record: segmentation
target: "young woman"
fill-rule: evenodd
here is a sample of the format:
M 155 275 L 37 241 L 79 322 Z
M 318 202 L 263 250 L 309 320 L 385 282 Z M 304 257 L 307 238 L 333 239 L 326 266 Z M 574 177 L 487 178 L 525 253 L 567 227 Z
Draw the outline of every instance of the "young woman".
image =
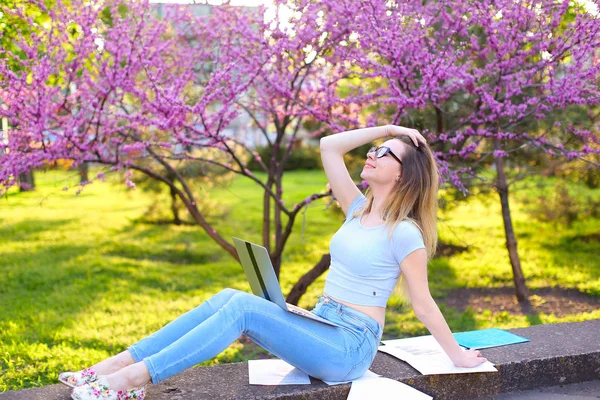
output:
M 73 399 L 144 399 L 146 383 L 157 383 L 186 369 L 218 355 L 243 333 L 269 352 L 314 377 L 329 381 L 348 381 L 361 377 L 372 364 L 383 332 L 387 301 L 396 283 L 404 283 L 416 316 L 421 320 L 457 367 L 473 367 L 486 361 L 478 350 L 461 351 L 429 291 L 427 277 L 427 264 L 437 245 L 436 224 L 438 173 L 434 157 L 423 136 L 416 130 L 392 125 L 341 132 L 321 139 L 321 155 L 325 172 L 335 197 L 346 215 L 346 220 L 332 238 L 330 246 L 331 264 L 324 290 L 312 312 L 339 325 L 331 326 L 282 310 L 278 305 L 247 292 L 226 288 L 149 336 L 132 345 L 125 351 L 78 372 L 66 372 L 59 375 L 60 381 L 74 388 L 72 394 Z M 352 180 L 344 163 L 343 154 L 357 147 L 388 136 L 394 136 L 369 152 L 361 176 L 370 185 L 364 196 Z

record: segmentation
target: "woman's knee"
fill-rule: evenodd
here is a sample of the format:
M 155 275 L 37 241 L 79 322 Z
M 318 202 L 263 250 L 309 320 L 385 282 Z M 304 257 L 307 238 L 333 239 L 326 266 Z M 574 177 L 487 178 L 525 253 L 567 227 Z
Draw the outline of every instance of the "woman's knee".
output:
M 248 293 L 240 290 L 228 287 L 227 287 L 218 292 L 216 296 L 218 296 L 223 304 L 228 303 L 233 298 L 237 296 L 243 295 L 247 295 Z
M 206 304 L 210 305 L 214 312 L 220 309 L 232 299 L 235 296 L 240 293 L 242 293 L 242 291 L 228 287 L 221 290 L 217 293 L 213 295 L 203 303 L 198 305 L 195 309 L 200 310 Z
M 249 301 L 247 296 L 254 296 L 247 292 L 240 290 L 232 288 L 224 288 L 217 294 L 220 298 L 222 305 L 223 306 L 230 304 L 233 300 L 235 304 L 240 300 L 242 300 L 242 303 Z
M 232 296 L 239 293 L 243 293 L 242 291 L 232 288 L 228 287 L 223 289 L 217 294 L 225 295 L 230 297 L 234 297 Z
M 234 300 L 238 302 L 246 303 L 255 299 L 263 299 L 259 297 L 247 292 L 235 289 L 231 289 L 234 291 L 231 300 Z
M 232 296 L 227 303 L 226 307 L 232 310 L 242 311 L 245 313 L 257 308 L 256 303 L 262 301 L 266 301 L 262 298 L 254 295 L 245 291 L 235 290 Z M 260 307 L 260 305 L 257 306 Z

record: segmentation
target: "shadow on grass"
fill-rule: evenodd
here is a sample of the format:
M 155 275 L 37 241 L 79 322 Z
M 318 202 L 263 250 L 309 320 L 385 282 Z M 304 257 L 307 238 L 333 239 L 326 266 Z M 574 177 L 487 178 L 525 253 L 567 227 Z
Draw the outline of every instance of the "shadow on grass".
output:
M 160 246 L 147 249 L 135 244 L 129 243 L 121 243 L 116 245 L 110 250 L 105 252 L 104 255 L 125 258 L 137 261 L 141 261 L 160 262 L 174 264 L 202 264 L 215 262 L 221 259 L 221 254 L 214 253 L 210 254 L 199 253 L 191 250 L 188 244 L 186 249 L 171 249 L 166 252 L 161 250 Z
M 572 265 L 576 265 L 576 271 L 581 272 L 588 275 L 587 282 L 591 284 L 586 291 L 590 294 L 596 296 L 600 296 L 600 265 L 598 261 L 600 257 L 600 235 L 598 232 L 586 235 L 561 236 L 557 243 L 544 243 L 540 246 L 551 255 L 554 265 L 564 265 L 568 270 Z
M 60 227 L 71 223 L 74 219 L 49 219 L 47 220 L 33 219 L 31 220 L 27 220 L 12 224 L 0 224 L 0 240 L 17 242 L 29 240 L 37 234 L 47 231 L 55 230 Z
M 548 315 L 553 314 L 559 317 L 586 312 L 594 311 L 600 307 L 600 299 L 571 288 L 553 287 L 548 287 L 529 289 L 529 305 L 517 301 L 514 285 L 494 288 L 481 287 L 471 288 L 458 288 L 452 289 L 444 300 L 445 305 L 461 311 L 470 308 L 478 312 L 489 310 L 493 312 L 506 312 L 512 315 L 522 315 L 538 319 L 541 314 Z
M 450 288 L 456 287 L 457 276 L 454 269 L 450 265 L 449 257 L 435 257 L 430 263 L 428 269 L 428 280 L 431 293 L 434 298 L 444 298 Z
M 583 255 L 588 255 L 591 257 L 597 257 L 600 252 L 600 232 L 598 232 L 585 235 L 565 235 L 560 238 L 559 243 L 543 244 L 544 248 L 551 252 L 557 253 L 557 250 L 561 250 L 567 253 L 577 252 Z M 595 266 L 594 270 L 600 274 L 600 268 L 597 268 L 598 264 L 593 263 L 589 263 L 590 266 Z
M 133 274 L 128 278 L 135 281 L 137 289 L 146 287 L 166 292 L 183 293 L 189 291 L 197 291 L 201 288 L 205 291 L 213 294 L 233 284 L 246 281 L 242 266 L 222 248 L 204 234 L 200 227 L 196 231 L 166 232 L 164 228 L 153 225 L 133 223 L 100 244 L 102 256 L 114 263 L 128 265 L 125 269 Z M 151 248 L 139 240 L 143 238 L 152 240 Z
M 33 253 L 24 254 L 20 253 L 8 254 L 12 264 L 3 267 L 2 270 L 6 275 L 3 280 L 4 284 L 0 289 L 0 302 L 4 305 L 0 319 L 0 325 L 15 324 L 24 330 L 19 336 L 19 341 L 32 343 L 41 342 L 51 345 L 55 344 L 54 334 L 59 330 L 72 324 L 75 316 L 81 313 L 110 290 L 113 271 L 104 271 L 97 269 L 88 269 L 86 265 L 82 265 L 76 260 L 89 249 L 85 246 L 56 245 L 46 247 Z M 119 272 L 126 276 L 126 272 Z
M 242 267 L 224 251 L 219 252 L 212 246 L 201 246 L 196 249 L 171 248 L 167 251 L 161 251 L 185 237 L 196 235 L 185 232 L 173 235 L 163 233 L 163 237 L 158 236 L 154 226 L 136 227 L 135 236 L 144 237 L 145 233 L 154 237 L 152 247 L 145 248 L 128 239 L 133 226 L 127 226 L 114 234 L 123 241 L 111 237 L 93 246 L 47 245 L 31 253 L 23 252 L 3 253 L 4 265 L 0 259 L 0 273 L 3 283 L 0 287 L 0 302 L 4 305 L 0 317 L 0 326 L 16 325 L 21 331 L 17 340 L 24 343 L 44 343 L 51 347 L 60 343 L 75 346 L 88 346 L 113 352 L 116 346 L 103 344 L 98 340 L 72 342 L 64 338 L 56 339 L 56 333 L 77 323 L 76 318 L 108 294 L 126 300 L 132 292 L 139 295 L 159 293 L 176 297 L 187 292 L 215 294 L 225 287 L 237 287 L 246 280 Z M 5 229 L 4 233 L 19 229 L 26 229 L 25 233 L 19 235 L 19 240 L 24 240 L 31 235 L 56 228 L 69 220 L 34 224 L 22 223 Z
M 83 246 L 61 245 L 51 245 L 31 253 L 22 251 L 16 252 L 4 252 L 0 261 L 3 285 L 0 286 L 0 295 L 7 294 L 13 291 L 15 296 L 9 296 L 8 301 L 31 294 L 32 301 L 38 301 L 48 294 L 54 292 L 59 291 L 73 280 L 69 271 L 61 270 L 60 266 L 73 261 L 89 248 Z

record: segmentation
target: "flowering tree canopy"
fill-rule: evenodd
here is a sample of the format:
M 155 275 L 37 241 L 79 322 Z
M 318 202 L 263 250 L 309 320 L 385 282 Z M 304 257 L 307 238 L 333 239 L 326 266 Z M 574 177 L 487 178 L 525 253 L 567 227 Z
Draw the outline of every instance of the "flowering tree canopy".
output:
M 569 6 L 569 1 L 538 1 L 525 3 L 511 0 L 491 0 L 479 2 L 457 0 L 441 2 L 403 2 L 392 8 L 381 2 L 370 2 L 359 15 L 356 27 L 361 43 L 370 56 L 357 59 L 355 65 L 367 73 L 363 77 L 382 79 L 386 84 L 370 89 L 356 85 L 356 89 L 369 94 L 371 103 L 379 105 L 379 112 L 371 114 L 368 123 L 378 123 L 387 110 L 393 110 L 392 121 L 399 121 L 412 110 L 431 110 L 434 117 L 424 125 L 424 133 L 431 143 L 443 143 L 437 155 L 441 162 L 443 175 L 451 178 L 455 186 L 461 186 L 458 170 L 451 172 L 452 166 L 443 161 L 464 159 L 478 162 L 487 157 L 504 157 L 526 146 L 569 159 L 596 155 L 600 153 L 598 130 L 590 121 L 581 121 L 581 125 L 554 123 L 550 126 L 543 124 L 557 111 L 574 104 L 596 107 L 600 104 L 599 76 L 600 68 L 600 15 L 579 7 Z M 480 145 L 487 140 L 498 145 L 485 148 Z M 588 161 L 599 167 L 598 158 L 588 157 Z M 536 126 L 530 123 L 541 120 Z
M 282 252 L 298 213 L 307 203 L 331 193 L 313 194 L 291 207 L 283 203 L 282 171 L 305 122 L 317 123 L 313 137 L 367 125 L 401 123 L 404 118 L 420 113 L 419 126 L 435 150 L 442 178 L 464 191 L 462 179 L 472 175 L 474 166 L 492 158 L 499 173 L 499 188 L 506 186 L 503 159 L 526 147 L 569 159 L 581 158 L 598 167 L 598 129 L 589 119 L 562 124 L 552 116 L 569 106 L 596 108 L 599 102 L 599 15 L 567 1 L 543 0 L 527 3 L 504 0 L 427 2 L 331 1 L 276 1 L 273 7 L 244 8 L 225 5 L 212 8 L 208 15 L 197 15 L 193 6 L 164 6 L 165 15 L 158 15 L 149 3 L 136 1 L 70 2 L 57 0 L 51 9 L 40 0 L 28 2 L 29 6 L 2 7 L 3 15 L 26 22 L 1 38 L 12 45 L 0 48 L 0 117 L 7 117 L 10 129 L 0 145 L 0 187 L 9 188 L 19 174 L 59 159 L 100 163 L 127 170 L 124 182 L 132 188 L 131 171 L 135 169 L 169 186 L 177 194 L 197 223 L 235 258 L 235 248 L 217 232 L 197 209 L 195 195 L 173 165 L 183 160 L 208 163 L 253 179 L 264 192 L 263 244 L 270 250 L 278 274 Z M 239 114 L 247 114 L 273 150 L 271 160 L 262 160 L 246 142 L 223 134 Z M 250 157 L 259 162 L 268 177 L 261 181 L 245 167 Z M 206 149 L 220 149 L 228 160 L 207 157 Z M 271 248 L 271 218 L 274 218 L 275 242 Z M 149 159 L 157 168 L 148 167 Z

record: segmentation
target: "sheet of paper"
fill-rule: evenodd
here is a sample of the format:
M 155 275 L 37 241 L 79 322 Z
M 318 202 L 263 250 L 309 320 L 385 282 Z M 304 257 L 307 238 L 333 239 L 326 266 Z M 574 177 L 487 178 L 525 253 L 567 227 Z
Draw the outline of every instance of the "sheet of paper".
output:
M 385 377 L 379 377 L 371 379 L 361 379 L 353 382 L 347 400 L 369 400 L 373 399 L 384 400 L 395 400 L 399 399 L 406 400 L 432 400 L 432 397 L 405 384 Z
M 352 381 L 343 381 L 339 382 L 327 381 L 322 381 L 329 385 L 337 385 L 346 383 L 351 382 L 355 382 L 359 380 L 370 379 L 377 378 L 381 376 L 369 370 L 367 370 L 364 375 Z
M 480 330 L 470 331 L 454 333 L 453 335 L 459 344 L 469 349 L 481 349 L 525 342 L 529 342 L 530 340 L 526 338 L 498 328 L 492 328 Z
M 281 385 L 304 384 L 310 384 L 310 377 L 304 372 L 284 361 L 279 359 L 266 359 L 262 360 L 248 360 L 249 376 L 249 383 L 259 385 Z
M 427 335 L 418 337 L 383 341 L 384 345 L 378 347 L 378 350 L 386 353 L 405 361 L 424 375 L 459 373 L 496 372 L 497 370 L 491 362 L 487 361 L 475 367 L 469 368 L 456 367 L 432 335 Z

